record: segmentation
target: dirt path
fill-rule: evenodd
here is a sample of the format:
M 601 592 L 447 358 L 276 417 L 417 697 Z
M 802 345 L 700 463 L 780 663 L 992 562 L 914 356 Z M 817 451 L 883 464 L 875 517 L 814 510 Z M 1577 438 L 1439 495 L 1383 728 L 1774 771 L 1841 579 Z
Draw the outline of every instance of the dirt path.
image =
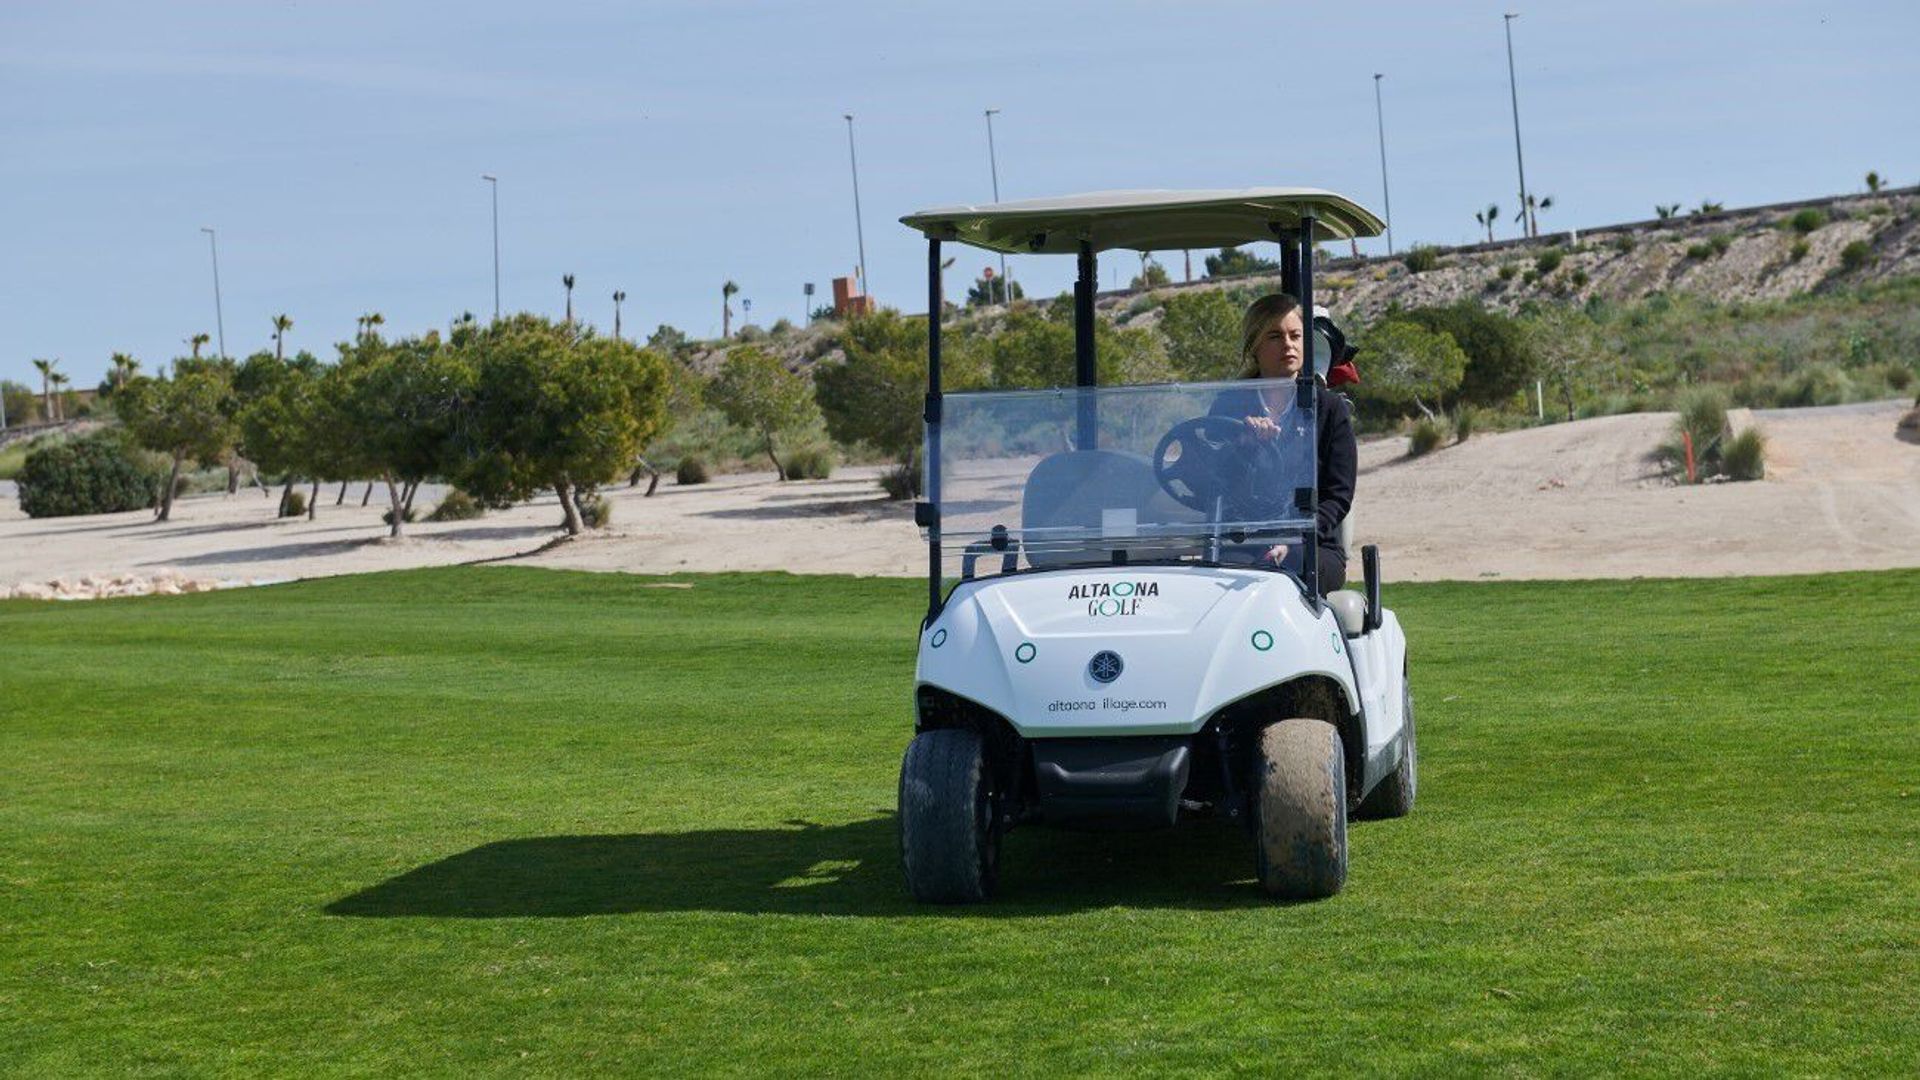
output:
M 1770 442 L 1770 474 L 1766 482 L 1678 488 L 1664 484 L 1644 459 L 1671 426 L 1670 414 L 1628 415 L 1478 437 L 1418 460 L 1406 460 L 1398 439 L 1363 445 L 1355 519 L 1358 540 L 1380 545 L 1391 580 L 1733 575 L 1920 566 L 1920 448 L 1893 436 L 1905 404 L 1883 403 L 1754 413 Z M 885 502 L 876 487 L 876 468 L 851 468 L 829 480 L 778 483 L 768 474 L 733 475 L 699 487 L 664 486 L 653 499 L 626 488 L 613 489 L 614 525 L 611 531 L 528 555 L 557 537 L 558 507 L 550 497 L 470 522 L 410 525 L 407 541 L 385 542 L 380 504 L 358 508 L 358 486 L 343 508 L 324 490 L 318 521 L 276 521 L 270 501 L 251 494 L 183 499 L 172 523 L 153 523 L 146 512 L 41 521 L 26 520 L 11 500 L 0 504 L 0 585 L 176 570 L 194 579 L 240 583 L 484 560 L 607 571 L 783 570 L 911 576 L 924 573 L 925 555 L 907 505 Z M 437 493 L 424 492 L 417 505 L 429 510 Z

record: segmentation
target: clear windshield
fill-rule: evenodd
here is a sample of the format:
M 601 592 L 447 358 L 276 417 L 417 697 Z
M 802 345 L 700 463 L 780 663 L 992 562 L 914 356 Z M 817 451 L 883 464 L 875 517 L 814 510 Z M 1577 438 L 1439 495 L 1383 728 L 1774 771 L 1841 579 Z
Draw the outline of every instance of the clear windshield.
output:
M 938 505 L 944 556 L 972 556 L 980 574 L 1024 567 L 1113 561 L 1118 551 L 1130 562 L 1193 558 L 1227 562 L 1259 562 L 1274 545 L 1298 541 L 1312 526 L 1311 487 L 1317 474 L 1310 416 L 1296 406 L 1297 384 L 1290 380 L 1244 380 L 1231 382 L 947 394 L 943 397 L 941 422 L 928 429 L 929 497 Z

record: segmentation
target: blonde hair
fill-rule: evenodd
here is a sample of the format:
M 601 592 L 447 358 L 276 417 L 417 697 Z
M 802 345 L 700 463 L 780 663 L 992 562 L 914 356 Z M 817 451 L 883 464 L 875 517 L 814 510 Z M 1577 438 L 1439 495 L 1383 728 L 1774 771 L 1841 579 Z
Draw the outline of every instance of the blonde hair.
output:
M 1299 301 L 1288 293 L 1273 293 L 1259 298 L 1248 307 L 1242 320 L 1242 378 L 1257 378 L 1261 374 L 1254 353 L 1259 337 L 1273 323 L 1300 309 Z

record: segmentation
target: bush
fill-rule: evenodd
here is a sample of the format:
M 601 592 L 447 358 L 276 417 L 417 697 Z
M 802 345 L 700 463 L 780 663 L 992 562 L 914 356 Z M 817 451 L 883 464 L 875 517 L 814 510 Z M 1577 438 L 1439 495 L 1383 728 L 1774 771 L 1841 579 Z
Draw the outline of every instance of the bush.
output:
M 1445 438 L 1445 428 L 1438 419 L 1424 417 L 1415 423 L 1410 436 L 1408 450 L 1408 457 L 1419 457 L 1431 452 L 1441 446 Z
M 1564 253 L 1557 249 L 1549 249 L 1541 254 L 1535 261 L 1534 268 L 1538 276 L 1543 278 L 1550 275 L 1561 265 L 1564 258 Z
M 1476 421 L 1476 410 L 1468 406 L 1462 406 L 1457 409 L 1453 418 L 1454 434 L 1454 440 L 1456 444 L 1465 442 L 1471 435 L 1475 429 Z
M 583 523 L 589 528 L 597 529 L 604 528 L 610 523 L 613 513 L 612 502 L 606 497 L 595 493 L 577 503 Z
M 1575 269 L 1571 274 L 1569 278 L 1569 282 L 1572 288 L 1577 289 L 1584 288 L 1589 282 L 1589 277 L 1584 269 Z
M 1810 252 L 1810 242 L 1802 237 L 1793 241 L 1789 251 L 1789 258 L 1791 262 L 1798 263 Z
M 281 517 L 294 518 L 305 516 L 307 509 L 307 499 L 305 493 L 289 490 L 284 501 Z
M 1711 258 L 1715 253 L 1713 248 L 1710 244 L 1702 242 L 1690 245 L 1686 250 L 1687 259 L 1695 261 L 1704 261 Z
M 1707 242 L 1709 247 L 1715 256 L 1725 254 L 1730 248 L 1732 242 L 1731 237 L 1725 234 L 1717 234 L 1710 237 Z
M 1717 388 L 1708 387 L 1696 390 L 1684 396 L 1679 403 L 1675 429 L 1676 443 L 1683 436 L 1690 436 L 1698 475 L 1704 476 L 1709 473 L 1708 463 L 1718 459 L 1728 429 L 1727 414 L 1728 405 L 1726 395 Z
M 1616 237 L 1612 243 L 1613 249 L 1620 254 L 1628 254 L 1635 250 L 1636 241 L 1632 234 L 1628 233 Z
M 903 500 L 912 498 L 918 495 L 921 489 L 920 469 L 913 463 L 902 463 L 889 468 L 880 475 L 880 485 L 891 500 Z
M 1761 431 L 1755 427 L 1748 427 L 1726 443 L 1721 455 L 1721 466 L 1726 475 L 1733 481 L 1756 481 L 1764 478 L 1766 441 Z
M 403 508 L 402 516 L 404 523 L 413 523 L 416 519 L 417 515 L 415 511 L 407 508 Z M 393 510 L 390 508 L 382 514 L 382 522 L 390 526 L 393 524 Z
M 1865 240 L 1856 240 L 1847 244 L 1841 251 L 1841 264 L 1843 269 L 1847 271 L 1855 271 L 1865 266 L 1871 257 L 1871 247 Z
M 480 502 L 462 490 L 454 488 L 447 493 L 426 519 L 430 522 L 462 521 L 480 518 L 484 513 L 484 509 Z
M 28 454 L 17 477 L 21 510 L 34 518 L 121 512 L 152 507 L 168 475 L 154 460 L 132 448 L 119 434 L 105 433 L 81 439 L 54 442 L 38 447 Z
M 676 468 L 676 482 L 683 486 L 707 483 L 710 479 L 708 467 L 702 458 L 690 455 L 682 458 Z
M 1912 443 L 1920 444 L 1920 401 L 1917 401 L 1915 407 L 1902 417 L 1896 427 L 1896 436 L 1902 440 Z
M 785 463 L 788 479 L 825 479 L 830 477 L 834 464 L 833 457 L 830 451 L 824 448 L 810 447 L 793 452 Z
M 1439 266 L 1439 255 L 1433 247 L 1426 245 L 1417 245 L 1403 258 L 1409 273 L 1419 274 L 1435 269 Z
M 1812 233 L 1826 224 L 1828 219 L 1822 211 L 1816 208 L 1806 208 L 1797 212 L 1786 220 L 1787 227 L 1803 236 Z
M 1518 271 L 1518 267 L 1512 263 L 1505 263 L 1500 266 L 1498 270 L 1498 278 L 1502 281 L 1509 281 L 1517 275 Z
M 1778 394 L 1778 403 L 1783 406 L 1794 407 L 1831 405 L 1844 403 L 1853 397 L 1853 384 L 1847 373 L 1836 366 L 1822 364 L 1804 368 L 1785 381 Z
M 1897 363 L 1889 363 L 1886 368 L 1885 380 L 1890 390 L 1897 392 L 1904 392 L 1914 382 L 1914 374 L 1911 368 L 1905 365 Z

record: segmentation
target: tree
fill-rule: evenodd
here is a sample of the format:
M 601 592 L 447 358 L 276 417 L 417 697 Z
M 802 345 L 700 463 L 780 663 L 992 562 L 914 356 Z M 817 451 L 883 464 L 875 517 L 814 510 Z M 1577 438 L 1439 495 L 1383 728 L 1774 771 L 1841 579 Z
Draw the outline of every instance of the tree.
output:
M 1451 336 L 1443 331 L 1435 332 L 1410 321 L 1390 320 L 1374 326 L 1367 335 L 1365 348 L 1370 359 L 1369 395 L 1399 406 L 1410 403 L 1430 418 L 1443 405 L 1444 397 L 1459 386 L 1467 366 L 1467 357 Z M 1429 398 L 1435 405 L 1431 410 L 1426 403 Z
M 906 319 L 893 309 L 883 309 L 871 315 L 846 321 L 839 330 L 838 343 L 845 360 L 838 363 L 823 363 L 814 369 L 814 393 L 830 435 L 845 446 L 864 442 L 910 466 L 918 459 L 927 382 L 927 323 L 920 319 Z M 949 334 L 954 347 L 943 349 L 943 390 L 976 389 L 986 384 L 985 369 L 979 350 L 958 334 Z
M 275 355 L 276 360 L 283 359 L 284 334 L 294 326 L 293 320 L 287 315 L 283 313 L 273 316 L 272 323 L 274 329 Z
M 140 363 L 128 353 L 116 352 L 111 355 L 110 363 L 109 384 L 114 391 L 118 391 L 137 373 Z
M 1721 202 L 1710 200 L 1704 200 L 1694 209 L 1693 213 L 1697 215 L 1702 215 L 1722 212 L 1724 208 Z
M 1075 331 L 1070 323 L 1045 317 L 1028 306 L 1012 309 L 999 331 L 975 344 L 961 339 L 960 346 L 975 345 L 984 355 L 993 386 L 1000 388 L 1033 388 L 1073 386 L 1076 380 Z M 1165 381 L 1173 370 L 1158 336 L 1145 329 L 1120 330 L 1103 320 L 1095 322 L 1096 377 L 1102 385 L 1121 385 Z
M 571 300 L 571 296 L 575 283 L 575 276 L 569 273 L 562 276 L 562 280 L 565 291 L 565 324 L 572 327 L 574 321 Z
M 379 477 L 388 491 L 390 538 L 403 537 L 407 506 L 403 491 L 433 475 L 450 472 L 457 462 L 457 440 L 473 381 L 472 374 L 436 336 L 404 339 L 389 344 L 370 331 L 351 344 L 339 345 L 341 360 L 322 380 L 322 400 L 314 407 L 323 420 L 318 430 L 332 432 L 325 444 L 329 463 L 342 473 Z
M 1475 212 L 1475 220 L 1486 229 L 1488 243 L 1494 242 L 1493 227 L 1498 219 L 1499 211 L 1497 205 L 1490 203 L 1483 211 Z
M 68 406 L 73 403 L 69 401 L 66 388 L 70 385 L 71 379 L 65 373 L 55 372 L 51 376 L 51 382 L 56 395 L 56 418 L 62 420 L 68 419 Z
M 215 364 L 201 365 L 176 361 L 173 376 L 162 379 L 135 377 L 113 399 L 116 411 L 136 441 L 146 448 L 168 455 L 172 462 L 169 477 L 162 491 L 158 520 L 169 520 L 182 465 L 189 459 L 205 462 L 215 461 L 235 440 L 234 426 L 228 409 L 231 395 L 231 367 Z
M 41 375 L 43 380 L 43 405 L 41 411 L 42 419 L 50 422 L 57 419 L 52 396 L 52 377 L 59 360 L 33 359 L 32 364 Z
M 559 497 L 570 536 L 585 529 L 575 497 L 581 486 L 591 488 L 627 472 L 664 422 L 668 388 L 666 362 L 656 354 L 627 343 L 577 333 L 534 316 L 523 315 L 482 330 L 462 349 L 473 378 L 472 404 L 467 417 L 467 459 L 457 471 L 462 488 L 489 502 L 528 498 L 537 490 L 551 486 Z
M 1241 371 L 1240 342 L 1241 313 L 1224 291 L 1217 289 L 1180 291 L 1166 298 L 1158 328 L 1165 339 L 1168 358 L 1176 375 L 1183 380 L 1210 380 L 1235 378 Z
M 1259 258 L 1234 246 L 1220 248 L 1219 254 L 1206 256 L 1204 263 L 1207 277 L 1223 277 L 1278 272 L 1279 266 L 1270 260 Z
M 306 475 L 318 483 L 315 446 L 322 375 L 312 368 L 287 365 L 281 359 L 261 353 L 244 362 L 235 383 L 246 386 L 237 419 L 240 445 L 246 457 L 267 472 L 285 474 L 280 513 L 286 514 L 287 497 L 297 475 Z M 311 520 L 316 499 L 308 498 L 308 515 Z
M 1525 323 L 1524 331 L 1532 350 L 1538 355 L 1539 369 L 1544 380 L 1555 388 L 1562 400 L 1568 421 L 1575 419 L 1576 401 L 1579 394 L 1595 385 L 1606 357 L 1595 323 L 1578 309 L 1555 305 L 1536 311 Z
M 689 348 L 690 341 L 684 332 L 668 324 L 660 324 L 648 338 L 646 344 L 648 349 L 668 358 L 677 358 Z
M 385 324 L 384 316 L 376 311 L 361 316 L 356 320 L 358 327 L 357 338 L 366 338 L 377 334 L 377 328 Z
M 1870 193 L 1878 193 L 1883 186 L 1884 182 L 1882 177 L 1875 171 L 1869 171 L 1865 177 L 1865 183 L 1867 188 Z
M 732 296 L 739 292 L 739 286 L 731 280 L 727 280 L 723 285 L 722 291 L 723 295 L 723 339 L 730 338 L 731 307 L 730 303 Z
M 1531 193 L 1526 196 L 1523 207 L 1515 220 L 1524 224 L 1528 236 L 1535 237 L 1539 236 L 1537 218 L 1538 212 L 1552 208 L 1554 201 L 1552 196 L 1537 198 Z
M 806 379 L 788 370 L 779 358 L 751 345 L 729 351 L 720 371 L 708 389 L 707 396 L 734 425 L 757 432 L 781 482 L 789 478 L 785 467 L 776 454 L 777 435 L 804 427 L 820 414 Z
M 612 298 L 614 305 L 614 328 L 613 335 L 616 341 L 621 340 L 621 306 L 628 295 L 622 290 L 617 290 L 612 293 Z
M 0 414 L 9 426 L 16 426 L 31 422 L 36 416 L 39 404 L 29 386 L 7 380 L 0 380 Z
M 192 335 L 187 341 L 191 351 L 191 358 L 198 360 L 200 355 L 200 349 L 212 339 L 210 334 L 202 332 Z
M 1448 333 L 1468 357 L 1466 371 L 1458 387 L 1460 401 L 1494 408 L 1504 404 L 1524 388 L 1534 374 L 1537 359 L 1515 320 L 1466 300 L 1452 305 L 1414 309 L 1395 316 L 1399 320 L 1411 322 L 1431 331 Z M 1371 351 L 1370 342 L 1362 341 L 1363 348 Z
M 1008 295 L 1011 289 L 1011 299 L 1018 300 L 1025 297 L 1024 290 L 1017 281 L 996 276 L 992 268 L 987 268 L 970 286 L 967 293 L 967 307 L 998 306 L 1009 302 Z
M 1153 260 L 1145 253 L 1141 253 L 1142 267 L 1141 273 L 1130 281 L 1129 288 L 1134 290 L 1158 288 L 1170 284 L 1170 278 L 1167 272 L 1158 262 Z
M 1681 204 L 1676 203 L 1674 204 L 1657 204 L 1655 208 L 1657 217 L 1662 220 L 1666 220 L 1675 217 L 1682 208 Z

